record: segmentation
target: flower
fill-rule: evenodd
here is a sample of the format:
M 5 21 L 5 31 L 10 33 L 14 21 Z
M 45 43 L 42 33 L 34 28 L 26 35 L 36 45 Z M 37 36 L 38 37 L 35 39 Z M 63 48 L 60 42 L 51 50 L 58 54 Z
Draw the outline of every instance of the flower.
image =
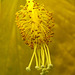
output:
M 43 75 L 48 72 L 48 68 L 49 69 L 53 66 L 51 62 L 50 54 L 48 46 L 48 42 L 52 41 L 49 39 L 54 36 L 53 35 L 53 34 L 52 30 L 51 30 L 54 25 L 54 21 L 52 15 L 52 13 L 47 11 L 44 6 L 45 5 L 40 5 L 40 4 L 35 2 L 32 0 L 27 0 L 27 2 L 25 6 L 22 5 L 19 7 L 23 8 L 17 12 L 16 15 L 16 21 L 17 25 L 20 30 L 22 37 L 25 43 L 25 44 L 29 45 L 33 50 L 34 48 L 34 51 L 29 64 L 27 68 L 25 69 L 28 71 L 32 70 L 30 69 L 34 56 L 36 60 L 36 64 L 35 68 L 38 70 L 42 70 L 42 73 L 39 74 Z

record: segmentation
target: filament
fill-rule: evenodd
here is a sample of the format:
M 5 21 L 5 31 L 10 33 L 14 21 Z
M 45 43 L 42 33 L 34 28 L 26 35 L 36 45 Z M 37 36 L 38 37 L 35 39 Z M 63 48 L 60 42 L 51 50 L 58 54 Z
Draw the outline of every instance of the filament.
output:
M 44 47 L 46 58 L 47 62 L 46 60 L 47 67 L 49 62 L 48 61 L 48 56 L 47 51 L 45 47 L 45 44 Z
M 39 68 L 41 63 L 40 53 L 40 49 L 36 52 L 38 52 L 39 64 Z
M 41 54 L 42 62 L 42 66 L 40 67 L 44 67 L 44 51 L 42 45 L 41 47 Z
M 34 46 L 34 51 L 29 64 L 28 67 L 30 68 L 31 65 L 35 54 L 36 54 L 36 49 L 37 45 Z
M 36 65 L 38 68 L 38 61 L 36 51 L 35 53 Z
M 46 43 L 47 50 L 48 52 L 48 56 L 49 64 L 51 64 L 51 61 L 49 49 Z

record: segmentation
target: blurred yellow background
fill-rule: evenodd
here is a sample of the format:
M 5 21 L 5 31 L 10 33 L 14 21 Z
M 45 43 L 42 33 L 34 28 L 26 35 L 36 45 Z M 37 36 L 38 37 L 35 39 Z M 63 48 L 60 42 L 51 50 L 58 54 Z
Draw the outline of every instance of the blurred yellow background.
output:
M 35 64 L 35 61 L 33 61 L 31 69 L 33 69 L 29 72 L 28 73 L 25 69 L 25 67 L 27 67 L 29 63 L 30 59 L 32 55 L 33 50 L 32 50 L 26 45 L 24 43 L 20 34 L 19 30 L 16 25 L 15 22 L 15 13 L 21 8 L 18 6 L 23 5 L 25 5 L 26 1 L 27 0 L 1 0 L 0 5 L 1 14 L 0 17 L 0 75 L 40 75 L 38 71 L 34 68 Z M 50 48 L 52 62 L 54 66 L 53 67 L 48 74 L 49 75 L 75 75 L 75 0 L 36 0 L 38 3 L 43 4 L 44 4 L 46 9 L 49 11 L 53 12 L 53 16 L 55 20 L 55 26 L 53 30 L 54 30 L 54 37 L 52 39 L 53 42 L 49 44 L 49 48 Z

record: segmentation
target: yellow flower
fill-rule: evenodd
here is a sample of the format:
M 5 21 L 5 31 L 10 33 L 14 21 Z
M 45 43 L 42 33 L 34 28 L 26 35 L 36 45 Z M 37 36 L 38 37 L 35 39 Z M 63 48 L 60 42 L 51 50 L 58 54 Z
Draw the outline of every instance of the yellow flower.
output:
M 40 3 L 37 3 L 32 0 L 27 0 L 27 2 L 25 6 L 22 5 L 19 7 L 23 8 L 17 12 L 16 15 L 16 21 L 17 25 L 21 32 L 22 37 L 25 43 L 31 47 L 33 50 L 34 48 L 34 51 L 29 64 L 27 68 L 25 69 L 29 71 L 30 71 L 30 69 L 34 56 L 36 60 L 36 64 L 35 68 L 38 70 L 42 70 L 42 73 L 39 74 L 43 75 L 48 72 L 46 71 L 51 68 L 53 66 L 51 62 L 50 54 L 48 46 L 48 42 L 52 41 L 49 39 L 54 36 L 53 35 L 53 34 L 52 30 L 51 30 L 54 25 L 53 20 L 52 13 L 47 11 L 44 7 L 45 6 L 38 4 Z

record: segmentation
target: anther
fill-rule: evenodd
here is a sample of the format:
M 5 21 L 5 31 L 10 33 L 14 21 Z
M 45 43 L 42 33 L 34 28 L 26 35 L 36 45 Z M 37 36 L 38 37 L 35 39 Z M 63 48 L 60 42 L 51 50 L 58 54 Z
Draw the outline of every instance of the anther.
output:
M 41 18 L 38 14 L 38 18 L 41 19 Z
M 27 6 L 28 8 L 28 3 Z
M 26 6 L 24 9 L 25 10 L 27 10 Z
M 39 38 L 41 36 L 35 36 L 35 38 Z
M 39 9 L 38 9 L 39 11 L 41 10 Z
M 33 9 L 35 9 L 34 6 Z
M 40 15 L 42 15 L 41 13 Z
M 34 31 L 39 31 L 37 29 Z
M 40 10 L 45 11 L 44 7 L 43 9 Z
M 54 25 L 53 23 L 52 28 Z
M 36 22 L 32 21 L 31 20 L 31 24 Z
M 47 13 L 49 13 L 48 10 Z
M 31 34 L 35 31 L 33 30 L 32 30 Z
M 33 44 L 31 44 L 30 47 L 33 48 Z
M 25 41 L 25 38 L 23 36 L 22 40 Z
M 23 34 L 23 31 L 19 32 L 22 34 Z
M 51 39 L 50 42 L 52 42 Z
M 35 3 L 34 6 L 32 7 L 35 7 Z
M 39 6 L 39 3 L 37 3 L 37 6 Z
M 30 14 L 29 17 L 30 18 L 31 18 Z
M 28 41 L 25 41 L 26 45 L 28 45 Z
M 30 1 L 27 2 L 30 3 Z
M 42 32 L 37 32 L 39 34 Z
M 35 40 L 34 43 L 37 43 Z
M 41 26 L 36 26 L 39 28 Z
M 50 37 L 53 37 L 53 35 L 50 35 Z
M 39 22 L 42 23 L 42 20 Z
M 23 14 L 23 18 L 24 17 L 27 15 Z
M 50 29 L 51 29 L 51 27 L 47 27 Z
M 33 0 L 32 2 L 34 2 Z
M 53 35 L 55 33 L 53 32 L 50 34 Z
M 24 5 L 20 5 L 21 9 L 23 6 Z
M 53 18 L 54 17 L 51 17 L 51 21 Z
M 35 38 L 32 38 L 32 40 L 35 40 Z

